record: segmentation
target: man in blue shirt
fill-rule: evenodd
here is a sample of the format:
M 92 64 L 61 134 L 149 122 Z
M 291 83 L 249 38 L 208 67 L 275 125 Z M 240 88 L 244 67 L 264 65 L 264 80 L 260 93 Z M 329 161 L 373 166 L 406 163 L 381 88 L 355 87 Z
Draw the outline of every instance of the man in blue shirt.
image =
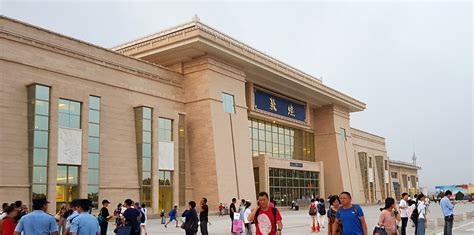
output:
M 359 205 L 351 204 L 351 194 L 348 192 L 342 192 L 339 197 L 342 205 L 336 213 L 336 220 L 333 226 L 333 231 L 336 231 L 337 225 L 342 222 L 343 232 L 342 230 L 343 235 L 367 235 L 367 227 L 366 223 L 362 209 Z
M 444 222 L 444 235 L 450 235 L 452 234 L 453 220 L 453 212 L 454 206 L 455 205 L 450 202 L 449 197 L 452 196 L 452 192 L 449 190 L 447 190 L 444 195 L 440 202 L 441 207 L 443 212 L 445 224 Z
M 79 199 L 77 202 L 77 210 L 79 214 L 76 218 L 71 221 L 71 227 L 70 231 L 72 235 L 100 235 L 100 227 L 97 218 L 88 213 L 90 206 L 91 202 L 87 199 Z
M 15 229 L 15 235 L 19 235 L 22 233 L 26 235 L 58 235 L 58 230 L 56 222 L 54 217 L 46 213 L 48 209 L 48 201 L 44 198 L 40 198 L 38 199 L 33 199 L 33 211 L 30 213 L 22 217 L 19 222 Z

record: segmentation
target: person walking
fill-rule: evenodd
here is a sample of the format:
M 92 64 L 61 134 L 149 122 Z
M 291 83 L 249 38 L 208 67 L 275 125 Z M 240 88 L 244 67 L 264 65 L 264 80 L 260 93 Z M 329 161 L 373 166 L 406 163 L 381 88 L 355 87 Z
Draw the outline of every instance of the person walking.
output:
M 319 203 L 317 205 L 318 212 L 317 215 L 317 219 L 318 223 L 321 228 L 325 228 L 326 217 L 326 213 L 325 202 L 323 198 L 319 198 Z
M 14 205 L 10 205 L 3 209 L 3 213 L 6 215 L 2 218 L 1 225 L 0 234 L 5 235 L 13 235 L 15 231 L 15 229 L 17 222 L 15 219 L 18 213 L 18 211 L 15 207 Z
M 378 224 L 377 222 L 378 227 L 383 227 L 388 235 L 398 235 L 397 225 L 397 221 L 400 221 L 400 215 L 397 210 L 396 208 L 395 199 L 394 199 L 390 197 L 385 199 L 385 206 L 382 208 L 380 208 L 381 212 L 380 214 Z
M 196 202 L 191 200 L 188 204 L 189 208 L 182 214 L 182 217 L 185 217 L 185 221 L 182 225 L 181 227 L 185 230 L 185 234 L 188 235 L 194 235 L 197 233 L 199 225 L 199 221 L 195 207 L 196 207 Z
M 108 222 L 112 217 L 109 213 L 108 209 L 106 208 L 109 206 L 110 202 L 106 199 L 105 198 L 102 202 L 102 207 L 100 211 L 98 216 L 98 220 L 101 232 L 101 235 L 105 235 L 107 234 Z
M 22 234 L 28 235 L 41 234 L 45 234 L 58 235 L 58 230 L 56 222 L 54 217 L 46 213 L 48 210 L 48 206 L 49 202 L 44 198 L 37 198 L 32 201 L 33 206 L 33 210 L 32 212 L 21 217 L 15 229 L 14 235 L 18 235 Z
M 141 219 L 140 227 L 141 235 L 147 235 L 147 232 L 146 227 L 148 219 L 147 216 L 147 210 L 145 202 L 144 204 L 143 202 L 139 208 L 139 209 L 141 212 L 143 217 Z
M 352 235 L 356 234 L 367 235 L 367 226 L 362 208 L 359 205 L 350 203 L 352 199 L 350 192 L 342 192 L 339 197 L 342 205 L 336 213 L 336 220 L 333 226 L 333 234 L 336 230 L 336 225 L 342 221 L 342 235 Z
M 224 205 L 221 203 L 220 203 L 218 208 L 219 210 L 219 216 L 223 216 L 224 214 Z
M 417 198 L 418 203 L 417 207 L 418 213 L 418 219 L 416 229 L 416 235 L 425 235 L 425 230 L 427 226 L 426 206 L 425 201 L 425 196 L 421 193 L 420 193 Z
M 167 227 L 167 225 L 173 221 L 176 221 L 176 227 L 180 227 L 179 226 L 177 218 L 177 208 L 178 208 L 176 204 L 174 207 L 168 214 L 170 218 L 169 221 L 163 226 Z
M 86 199 L 79 199 L 77 202 L 77 211 L 79 214 L 72 222 L 70 231 L 72 235 L 101 235 L 101 229 L 99 225 L 98 221 L 93 215 L 89 214 L 89 210 L 91 206 L 90 200 Z
M 209 211 L 207 203 L 207 198 L 202 198 L 200 203 L 201 205 L 199 216 L 200 226 L 201 234 L 204 235 L 208 235 L 208 220 L 209 222 L 208 215 Z
M 328 221 L 328 235 L 341 235 L 342 233 L 342 227 L 340 223 L 336 224 L 335 227 L 334 234 L 333 231 L 333 224 L 335 223 L 336 219 L 336 214 L 338 210 L 341 203 L 338 196 L 336 195 L 334 195 L 329 198 L 329 203 L 330 207 L 327 213 Z
M 252 235 L 252 226 L 249 220 L 248 221 L 248 217 L 251 213 L 251 208 L 250 210 L 251 203 L 248 201 L 246 201 L 244 215 L 245 233 L 245 235 Z
M 271 207 L 269 203 L 269 198 L 267 192 L 260 192 L 258 195 L 258 207 L 252 209 L 252 213 L 248 216 L 248 220 L 254 222 L 256 227 L 256 235 L 280 235 L 283 228 L 282 219 L 281 215 L 279 211 L 276 207 Z
M 452 191 L 448 190 L 444 193 L 444 197 L 440 200 L 440 204 L 444 217 L 444 222 L 445 220 L 444 227 L 444 235 L 452 235 L 453 221 L 454 220 L 453 213 L 454 207 L 454 203 L 451 203 L 450 199 L 448 198 L 452 196 Z
M 317 203 L 316 199 L 311 199 L 311 202 L 308 208 L 309 212 L 308 213 L 310 216 L 312 220 L 311 227 L 312 232 L 314 232 L 319 231 L 318 226 L 319 228 L 319 223 L 317 226 L 316 221 L 316 217 L 318 213 L 317 206 L 318 203 Z
M 408 201 L 409 195 L 406 193 L 402 193 L 402 197 L 399 204 L 399 208 L 401 220 L 401 235 L 406 235 L 406 228 L 408 223 L 409 215 L 408 206 L 409 208 Z

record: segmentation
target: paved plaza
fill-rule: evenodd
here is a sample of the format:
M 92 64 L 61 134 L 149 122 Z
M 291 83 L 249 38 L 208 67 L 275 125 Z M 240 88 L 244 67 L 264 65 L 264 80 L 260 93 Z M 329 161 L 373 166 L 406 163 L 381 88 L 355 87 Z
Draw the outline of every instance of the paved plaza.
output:
M 283 210 L 282 213 L 284 228 L 282 234 L 286 235 L 289 234 L 293 235 L 310 234 L 310 225 L 311 221 L 307 213 L 306 209 L 298 211 Z M 474 211 L 474 204 L 458 204 L 455 208 L 455 214 L 464 214 L 464 222 L 455 222 L 454 227 L 453 234 L 474 234 L 474 219 L 466 219 L 465 213 L 469 211 Z M 224 216 L 210 216 L 211 225 L 209 227 L 209 234 L 230 234 L 230 219 L 228 215 Z M 171 235 L 178 234 L 184 234 L 184 230 L 180 228 L 175 228 L 174 224 L 170 224 L 167 229 L 160 223 L 160 219 L 153 219 L 148 221 L 147 229 L 149 234 L 167 234 Z M 378 205 L 368 205 L 363 207 L 369 230 L 369 234 L 372 234 L 372 230 L 376 223 L 380 212 Z M 430 212 L 428 216 L 430 220 L 438 218 L 442 218 L 441 211 L 439 204 L 432 203 L 429 208 Z M 426 234 L 442 234 L 443 227 L 436 225 L 435 230 L 429 229 Z M 414 234 L 414 229 L 410 226 L 407 230 L 407 234 Z M 109 234 L 112 234 L 113 225 L 109 224 Z M 321 234 L 327 234 L 327 229 L 322 229 Z

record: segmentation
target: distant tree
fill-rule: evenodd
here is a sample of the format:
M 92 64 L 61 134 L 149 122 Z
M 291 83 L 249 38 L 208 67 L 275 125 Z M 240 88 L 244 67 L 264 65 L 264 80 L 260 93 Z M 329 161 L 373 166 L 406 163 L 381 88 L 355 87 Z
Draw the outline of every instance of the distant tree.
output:
M 460 191 L 458 191 L 455 195 L 455 200 L 463 200 L 464 198 L 464 194 Z

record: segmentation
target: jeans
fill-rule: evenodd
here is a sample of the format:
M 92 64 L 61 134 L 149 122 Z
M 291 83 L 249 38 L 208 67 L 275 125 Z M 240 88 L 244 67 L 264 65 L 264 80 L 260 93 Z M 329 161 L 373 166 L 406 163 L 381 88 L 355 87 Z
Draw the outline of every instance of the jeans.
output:
M 444 219 L 445 222 L 444 227 L 444 235 L 452 235 L 453 220 L 453 218 L 454 220 L 453 215 L 449 215 L 451 216 L 445 216 Z
M 204 235 L 208 235 L 208 222 L 206 221 L 201 221 L 200 226 L 201 234 Z
M 416 220 L 412 220 L 415 226 L 415 235 L 417 235 L 418 221 L 418 219 L 414 219 Z
M 402 223 L 401 228 L 401 235 L 406 235 L 406 229 L 408 221 L 408 217 L 402 217 L 401 219 Z
M 418 218 L 416 230 L 416 235 L 425 235 L 425 219 L 423 218 Z

